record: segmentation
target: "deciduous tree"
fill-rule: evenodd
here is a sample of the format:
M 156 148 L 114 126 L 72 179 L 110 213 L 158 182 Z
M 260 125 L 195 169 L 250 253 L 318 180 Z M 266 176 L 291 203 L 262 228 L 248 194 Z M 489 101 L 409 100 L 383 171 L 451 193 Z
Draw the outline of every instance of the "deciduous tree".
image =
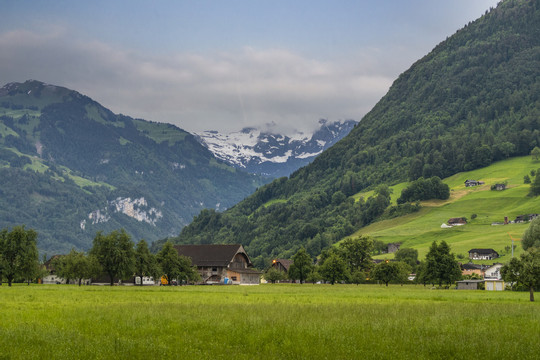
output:
M 288 275 L 290 279 L 296 280 L 300 280 L 300 283 L 303 284 L 310 273 L 313 269 L 313 262 L 311 258 L 307 253 L 303 245 L 292 258 L 293 262 L 289 269 Z
M 105 273 L 110 277 L 110 284 L 112 287 L 115 278 L 124 278 L 133 275 L 134 271 L 134 254 L 133 243 L 124 229 L 119 230 L 115 230 L 107 235 L 103 235 L 102 232 L 98 232 L 93 242 L 93 246 L 89 253 L 95 257 Z
M 534 290 L 540 289 L 540 248 L 533 247 L 521 254 L 520 259 L 516 258 L 512 258 L 510 262 L 501 268 L 501 275 L 506 282 L 515 282 L 529 289 L 530 295 L 530 302 L 534 301 Z
M 1 262 L 0 267 L 10 287 L 15 278 L 21 278 L 26 280 L 31 279 L 36 276 L 39 270 L 39 264 L 37 246 L 37 232 L 31 229 L 26 230 L 24 225 L 16 226 L 10 231 L 3 229 L 0 233 L 0 258 Z
M 325 281 L 329 281 L 333 285 L 337 282 L 345 280 L 349 278 L 349 273 L 345 262 L 338 254 L 334 253 L 329 256 L 319 268 L 318 271 L 319 273 Z
M 529 248 L 534 247 L 540 248 L 540 217 L 530 222 L 529 226 L 524 233 L 522 239 L 521 243 L 524 250 L 528 250 Z
M 172 285 L 172 282 L 175 278 L 180 284 L 183 280 L 190 281 L 188 280 L 195 281 L 199 278 L 198 272 L 191 266 L 191 259 L 184 256 L 180 256 L 174 247 L 171 242 L 167 241 L 157 255 L 157 261 L 161 269 L 161 271 L 167 280 L 169 285 Z
M 281 271 L 280 271 L 273 267 L 270 267 L 266 272 L 264 276 L 266 280 L 271 282 L 273 284 L 277 281 L 278 281 L 282 280 L 286 278 L 286 275 Z
M 361 236 L 354 238 L 348 238 L 342 241 L 339 245 L 339 249 L 342 257 L 345 261 L 350 273 L 357 271 L 361 271 L 368 272 L 372 265 L 372 260 L 371 255 L 374 247 L 372 239 L 366 236 Z

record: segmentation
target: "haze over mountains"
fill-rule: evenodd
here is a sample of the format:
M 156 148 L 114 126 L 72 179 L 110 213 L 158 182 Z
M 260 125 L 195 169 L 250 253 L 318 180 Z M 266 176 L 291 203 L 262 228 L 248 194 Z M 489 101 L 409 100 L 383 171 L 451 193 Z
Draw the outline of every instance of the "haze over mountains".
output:
M 330 122 L 326 120 L 319 120 L 320 128 L 311 135 L 300 133 L 292 135 L 284 135 L 252 128 L 245 128 L 238 132 L 223 134 L 216 131 L 206 131 L 197 135 L 201 142 L 218 158 L 237 168 L 253 173 L 269 176 L 273 178 L 285 176 L 289 176 L 292 172 L 309 163 L 318 155 L 348 134 L 358 122 L 351 120 Z

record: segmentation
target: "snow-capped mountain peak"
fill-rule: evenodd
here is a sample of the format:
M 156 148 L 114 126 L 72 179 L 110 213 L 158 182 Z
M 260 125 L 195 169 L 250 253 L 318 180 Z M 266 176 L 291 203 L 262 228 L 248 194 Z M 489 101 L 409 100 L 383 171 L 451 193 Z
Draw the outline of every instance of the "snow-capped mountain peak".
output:
M 238 168 L 244 169 L 249 172 L 261 174 L 273 177 L 287 176 L 299 168 L 309 163 L 318 155 L 349 133 L 357 122 L 352 120 L 329 122 L 321 119 L 319 129 L 308 137 L 303 132 L 290 135 L 275 134 L 251 127 L 247 127 L 237 132 L 222 134 L 212 130 L 196 134 L 200 142 L 204 145 L 218 158 Z

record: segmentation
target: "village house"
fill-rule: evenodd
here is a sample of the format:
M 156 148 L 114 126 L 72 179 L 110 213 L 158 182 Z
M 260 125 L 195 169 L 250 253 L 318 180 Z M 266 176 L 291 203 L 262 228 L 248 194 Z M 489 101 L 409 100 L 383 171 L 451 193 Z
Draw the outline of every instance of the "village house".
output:
M 448 225 L 453 226 L 459 226 L 464 225 L 467 223 L 465 218 L 461 217 L 457 218 L 451 218 L 447 221 Z
M 506 189 L 506 184 L 495 184 L 493 188 L 493 190 L 500 191 L 502 191 Z
M 279 271 L 283 272 L 287 274 L 289 270 L 291 263 L 292 265 L 292 260 L 284 259 L 273 259 L 271 267 L 272 267 Z
M 463 276 L 475 274 L 480 276 L 483 277 L 484 275 L 484 265 L 477 264 L 471 263 L 467 263 L 463 264 L 459 264 L 462 271 Z
M 260 277 L 261 273 L 253 268 L 253 265 L 242 245 L 238 244 L 230 245 L 178 245 L 174 246 L 178 254 L 191 258 L 192 264 L 196 266 L 201 278 L 201 284 L 226 284 L 257 285 L 260 283 Z
M 526 221 L 530 221 L 534 220 L 538 218 L 538 214 L 530 214 L 526 215 L 520 215 L 515 218 L 514 223 L 522 223 Z
M 471 187 L 480 185 L 485 184 L 485 182 L 474 180 L 469 180 L 469 179 L 465 181 L 465 186 L 467 187 Z
M 470 250 L 469 251 L 469 259 L 474 260 L 491 260 L 499 257 L 499 255 L 495 250 L 491 249 L 472 249 Z
M 500 263 L 496 263 L 492 265 L 487 267 L 484 272 L 484 279 L 486 280 L 490 279 L 491 280 L 501 280 L 501 276 L 500 269 L 502 268 L 503 264 Z

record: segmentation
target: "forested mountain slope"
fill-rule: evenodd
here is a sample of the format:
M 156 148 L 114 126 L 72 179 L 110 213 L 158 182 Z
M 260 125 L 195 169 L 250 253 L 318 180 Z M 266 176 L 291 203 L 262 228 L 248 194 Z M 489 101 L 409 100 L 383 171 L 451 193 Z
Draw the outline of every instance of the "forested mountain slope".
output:
M 155 123 L 115 114 L 89 98 L 75 91 L 37 81 L 28 81 L 24 83 L 10 83 L 0 89 L 0 228 L 23 224 L 39 232 L 38 245 L 40 250 L 48 253 L 67 252 L 72 248 L 88 249 L 97 231 L 124 228 L 136 239 L 144 238 L 149 241 L 178 233 L 202 208 L 226 209 L 253 192 L 261 183 L 259 177 L 246 174 L 220 162 L 190 134 L 172 125 Z
M 381 214 L 389 203 L 388 196 L 383 188 L 375 198 L 355 202 L 350 196 L 366 188 L 374 188 L 381 184 L 393 184 L 425 176 L 446 177 L 458 172 L 479 168 L 508 157 L 528 154 L 540 141 L 540 0 L 505 1 L 476 21 L 469 24 L 444 41 L 400 76 L 381 100 L 344 139 L 323 153 L 311 164 L 291 175 L 290 179 L 278 179 L 224 213 L 205 210 L 175 240 L 182 243 L 221 242 L 241 242 L 251 254 L 265 258 L 292 255 L 300 245 L 307 246 L 312 254 L 373 221 Z

